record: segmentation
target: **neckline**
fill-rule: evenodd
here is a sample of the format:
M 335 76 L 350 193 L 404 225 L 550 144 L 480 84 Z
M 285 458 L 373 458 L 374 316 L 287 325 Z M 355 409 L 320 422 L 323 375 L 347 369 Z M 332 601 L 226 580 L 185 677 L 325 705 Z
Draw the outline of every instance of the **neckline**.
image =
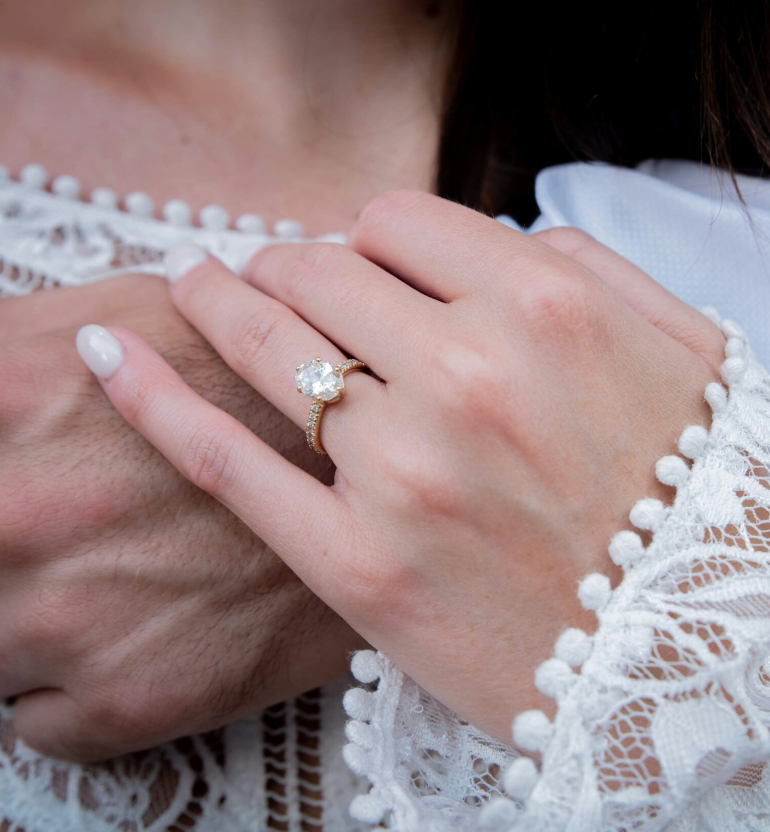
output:
M 202 230 L 213 232 L 232 232 L 247 235 L 272 236 L 280 239 L 293 240 L 304 240 L 304 228 L 301 222 L 289 218 L 277 220 L 269 231 L 263 218 L 255 213 L 242 214 L 233 219 L 227 209 L 217 204 L 206 205 L 195 214 L 190 205 L 182 199 L 171 199 L 158 208 L 150 196 L 140 191 L 131 192 L 121 197 L 116 190 L 105 187 L 96 187 L 86 196 L 79 178 L 66 174 L 52 176 L 43 164 L 32 162 L 23 166 L 15 178 L 5 165 L 0 164 L 0 187 L 5 183 L 12 183 L 34 192 L 44 193 L 52 197 L 86 206 L 90 205 L 102 209 L 149 221 L 165 224 L 181 229 Z

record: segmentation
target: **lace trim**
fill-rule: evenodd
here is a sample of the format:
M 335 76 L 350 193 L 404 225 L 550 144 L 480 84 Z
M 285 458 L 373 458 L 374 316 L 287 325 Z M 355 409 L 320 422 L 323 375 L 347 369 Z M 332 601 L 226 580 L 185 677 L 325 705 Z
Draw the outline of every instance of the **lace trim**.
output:
M 17 182 L 29 189 L 43 191 L 50 185 L 50 192 L 57 197 L 69 201 L 84 202 L 81 183 L 76 177 L 65 174 L 52 179 L 44 166 L 37 163 L 30 163 L 21 169 Z M 97 187 L 89 194 L 89 201 L 100 208 L 152 219 L 155 214 L 155 205 L 149 196 L 140 192 L 132 192 L 121 199 L 114 190 L 104 187 Z M 194 216 L 189 204 L 180 199 L 172 199 L 164 204 L 161 212 L 164 220 L 174 226 L 184 227 L 193 225 Z M 232 222 L 226 208 L 213 204 L 201 209 L 198 214 L 198 226 L 213 231 L 227 230 Z M 304 230 L 301 223 L 292 219 L 281 219 L 273 225 L 273 237 L 284 239 L 298 239 L 303 237 Z M 234 223 L 235 230 L 245 233 L 267 234 L 263 218 L 256 214 L 248 213 L 239 216 Z M 0 164 L 0 183 L 13 180 L 7 167 Z
M 302 225 L 292 220 L 280 220 L 269 234 L 258 215 L 244 215 L 236 221 L 237 230 L 230 230 L 228 213 L 218 206 L 208 206 L 200 212 L 201 227 L 192 227 L 189 206 L 177 199 L 164 205 L 165 222 L 155 219 L 153 203 L 144 194 L 130 194 L 124 199 L 125 210 L 120 210 L 117 194 L 104 188 L 93 191 L 90 202 L 79 200 L 80 185 L 72 176 L 57 177 L 51 184 L 52 192 L 45 190 L 49 175 L 40 165 L 29 165 L 22 170 L 19 182 L 9 178 L 6 169 L 0 166 L 0 296 L 22 296 L 38 289 L 80 285 L 128 272 L 163 275 L 162 258 L 164 252 L 178 241 L 191 240 L 209 251 L 236 272 L 240 272 L 250 257 L 263 246 L 278 242 L 304 241 Z M 345 234 L 325 234 L 315 239 L 322 241 L 345 243 Z
M 344 704 L 350 718 L 345 759 L 353 771 L 370 779 L 370 792 L 352 803 L 353 817 L 399 830 L 510 829 L 549 832 L 654 832 L 674 822 L 679 829 L 764 829 L 770 824 L 767 801 L 746 799 L 746 793 L 770 795 L 764 763 L 770 754 L 770 627 L 770 378 L 754 359 L 742 329 L 711 310 L 704 310 L 728 337 L 722 375 L 727 388 L 714 382 L 704 392 L 714 414 L 710 431 L 695 425 L 684 430 L 677 445 L 682 455 L 694 461 L 691 469 L 681 456 L 665 456 L 655 465 L 658 480 L 678 490 L 673 506 L 649 499 L 639 500 L 630 513 L 631 524 L 652 535 L 648 547 L 637 532 L 621 531 L 610 543 L 609 554 L 624 570 L 624 579 L 614 592 L 605 575 L 589 575 L 579 586 L 580 602 L 598 615 L 599 627 L 593 636 L 571 628 L 556 643 L 555 656 L 539 667 L 534 678 L 538 689 L 558 702 L 554 724 L 540 711 L 521 713 L 513 723 L 514 745 L 526 751 L 543 753 L 543 766 L 502 746 L 494 764 L 508 764 L 502 782 L 494 766 L 485 771 L 482 787 L 470 787 L 464 796 L 435 790 L 441 779 L 420 768 L 419 759 L 433 761 L 436 745 L 422 738 L 426 712 L 441 707 L 379 653 L 358 653 L 351 670 L 365 686 L 347 693 Z M 444 711 L 443 737 L 468 731 L 469 726 Z M 712 801 L 693 805 L 695 797 L 727 782 Z M 455 773 L 469 757 L 455 755 L 450 765 Z M 741 818 L 761 818 L 761 824 L 743 825 Z M 711 805 L 712 817 L 703 815 L 704 805 Z M 478 798 L 470 811 L 469 794 Z M 493 756 L 481 754 L 487 766 Z
M 467 832 L 470 823 L 478 817 L 478 810 L 488 799 L 501 796 L 501 772 L 519 754 L 458 718 L 404 675 L 383 654 L 360 650 L 354 657 L 351 666 L 354 677 L 365 686 L 348 690 L 343 699 L 343 706 L 350 719 L 346 727 L 347 744 L 342 755 L 353 773 L 369 780 L 371 787 L 368 794 L 357 796 L 351 803 L 350 812 L 353 818 L 368 824 L 381 824 L 382 828 L 427 832 L 453 830 Z
M 275 832 L 364 832 L 347 817 L 347 804 L 363 787 L 345 768 L 339 750 L 342 738 L 341 694 L 348 681 L 343 680 L 324 689 L 311 692 L 210 733 L 187 738 L 96 765 L 78 765 L 42 757 L 13 736 L 12 708 L 0 704 L 0 829 L 4 832 L 81 832 L 98 828 L 102 832 L 205 832 L 261 830 Z

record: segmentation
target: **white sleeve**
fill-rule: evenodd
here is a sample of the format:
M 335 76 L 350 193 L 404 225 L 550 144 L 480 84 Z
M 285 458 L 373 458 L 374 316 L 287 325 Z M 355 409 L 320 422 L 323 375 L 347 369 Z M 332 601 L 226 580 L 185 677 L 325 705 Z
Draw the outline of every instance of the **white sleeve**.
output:
M 713 412 L 711 429 L 688 426 L 679 438 L 680 455 L 665 456 L 656 465 L 657 478 L 677 489 L 672 506 L 644 498 L 631 509 L 631 524 L 651 534 L 647 546 L 635 531 L 621 531 L 609 544 L 610 557 L 625 571 L 621 584 L 613 591 L 606 576 L 590 575 L 577 589 L 583 605 L 596 611 L 599 626 L 593 635 L 568 629 L 556 643 L 555 656 L 536 669 L 535 685 L 558 702 L 557 716 L 551 724 L 542 712 L 525 712 L 513 721 L 514 746 L 542 754 L 542 766 L 482 735 L 442 707 L 378 653 L 357 654 L 353 673 L 369 687 L 350 690 L 344 702 L 351 718 L 345 757 L 352 769 L 372 782 L 370 794 L 357 798 L 350 810 L 359 820 L 375 824 L 383 818 L 398 832 L 423 832 L 481 828 L 533 832 L 698 832 L 711 829 L 752 832 L 770 827 L 770 788 L 765 782 L 764 762 L 770 759 L 770 645 L 770 376 L 756 361 L 741 327 L 706 310 L 727 336 L 724 385 L 712 382 L 704 392 Z

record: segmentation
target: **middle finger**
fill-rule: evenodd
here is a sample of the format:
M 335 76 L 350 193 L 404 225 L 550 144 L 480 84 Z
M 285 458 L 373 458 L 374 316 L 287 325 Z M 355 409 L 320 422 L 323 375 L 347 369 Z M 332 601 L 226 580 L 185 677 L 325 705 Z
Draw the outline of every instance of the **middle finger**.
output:
M 404 371 L 404 366 L 418 357 L 432 328 L 431 324 L 447 306 L 442 302 L 421 293 L 344 245 L 328 243 L 274 245 L 261 250 L 251 260 L 244 272 L 245 280 L 268 295 L 295 310 L 302 318 L 353 355 L 362 360 L 383 380 L 392 381 Z
M 181 313 L 210 343 L 229 366 L 297 425 L 305 429 L 311 404 L 309 397 L 298 393 L 294 375 L 296 366 L 318 357 L 334 365 L 342 363 L 346 357 L 337 346 L 320 334 L 282 303 L 248 286 L 214 258 L 206 256 L 202 250 L 184 243 L 185 248 L 172 252 L 169 259 L 180 258 L 188 267 L 174 280 L 174 263 L 169 269 L 173 299 Z M 351 446 L 351 439 L 365 431 L 372 417 L 371 407 L 380 408 L 385 386 L 370 376 L 354 372 L 344 383 L 356 388 L 342 405 L 329 408 L 323 419 L 322 442 L 337 464 Z

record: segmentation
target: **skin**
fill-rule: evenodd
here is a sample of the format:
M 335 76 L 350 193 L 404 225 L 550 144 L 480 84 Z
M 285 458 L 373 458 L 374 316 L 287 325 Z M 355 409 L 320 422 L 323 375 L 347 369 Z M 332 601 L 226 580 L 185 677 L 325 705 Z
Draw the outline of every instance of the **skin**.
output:
M 213 499 L 188 486 L 165 460 L 112 413 L 73 349 L 75 331 L 94 320 L 136 331 L 164 356 L 192 388 L 226 411 L 314 477 L 330 483 L 330 464 L 308 452 L 296 427 L 231 371 L 171 305 L 163 280 L 132 275 L 98 285 L 0 301 L 0 497 L 0 571 L 4 614 L 0 621 L 0 694 L 17 697 L 15 729 L 42 752 L 77 760 L 96 760 L 218 725 L 325 682 L 344 672 L 348 652 L 366 643 L 320 601 L 245 527 Z M 269 223 L 285 217 L 299 218 L 310 235 L 348 229 L 368 200 L 389 187 L 431 187 L 439 124 L 440 92 L 450 37 L 449 4 L 428 15 L 419 2 L 329 0 L 311 5 L 305 0 L 167 0 L 8 1 L 0 7 L 0 159 L 14 171 L 33 160 L 80 178 L 85 193 L 97 186 L 150 193 L 157 205 L 181 196 L 196 209 L 213 202 L 225 205 L 232 214 L 257 210 Z M 40 722 L 33 705 L 40 690 L 57 690 L 67 702 Z
M 141 332 L 192 386 L 322 481 L 332 482 L 331 464 L 307 453 L 303 436 L 229 369 L 174 309 L 163 281 L 135 275 L 85 289 L 0 302 L 0 385 L 5 390 L 0 431 L 4 451 L 0 460 L 0 539 L 4 612 L 0 625 L 0 695 L 20 695 L 15 712 L 23 736 L 27 693 L 44 687 L 63 690 L 73 705 L 44 748 L 62 757 L 94 759 L 161 742 L 183 733 L 204 731 L 324 682 L 345 671 L 348 651 L 365 643 L 302 584 L 259 538 L 214 500 L 190 487 L 149 444 L 130 430 L 104 402 L 101 392 L 71 346 L 82 319 L 103 320 Z M 141 307 L 120 308 L 127 295 L 145 299 Z
M 564 628 L 592 623 L 576 599 L 576 583 L 589 572 L 613 573 L 606 547 L 613 533 L 628 526 L 628 510 L 639 496 L 672 497 L 653 476 L 655 460 L 673 451 L 684 426 L 710 423 L 702 391 L 719 376 L 725 340 L 714 325 L 630 264 L 578 231 L 560 229 L 534 240 L 467 209 L 423 193 L 402 191 L 380 196 L 365 209 L 352 232 L 350 248 L 331 244 L 276 246 L 256 254 L 241 280 L 211 258 L 171 285 L 173 302 L 232 368 L 300 427 L 305 425 L 309 401 L 294 390 L 293 367 L 316 354 L 336 363 L 347 353 L 364 360 L 376 375 L 351 374 L 346 397 L 323 417 L 323 441 L 337 468 L 333 486 L 322 485 L 195 393 L 142 340 L 123 328 L 110 330 L 123 346 L 123 362 L 101 385 L 117 410 L 194 484 L 221 501 L 267 542 L 298 576 L 359 632 L 458 714 L 508 743 L 514 712 L 543 705 L 532 684 L 533 673 Z M 43 736 L 51 714 L 65 705 L 57 692 L 41 694 L 27 712 Z
M 347 230 L 366 203 L 379 193 L 399 186 L 432 189 L 440 118 L 442 87 L 451 37 L 450 3 L 437 4 L 429 15 L 417 0 L 248 0 L 72 0 L 64 5 L 56 0 L 8 0 L 0 10 L 0 159 L 14 171 L 31 161 L 43 162 L 52 173 L 67 172 L 81 179 L 86 194 L 95 186 L 110 186 L 122 195 L 141 189 L 159 204 L 181 196 L 196 210 L 210 203 L 224 204 L 233 217 L 244 212 L 258 212 L 269 224 L 286 216 L 302 220 L 309 235 Z

